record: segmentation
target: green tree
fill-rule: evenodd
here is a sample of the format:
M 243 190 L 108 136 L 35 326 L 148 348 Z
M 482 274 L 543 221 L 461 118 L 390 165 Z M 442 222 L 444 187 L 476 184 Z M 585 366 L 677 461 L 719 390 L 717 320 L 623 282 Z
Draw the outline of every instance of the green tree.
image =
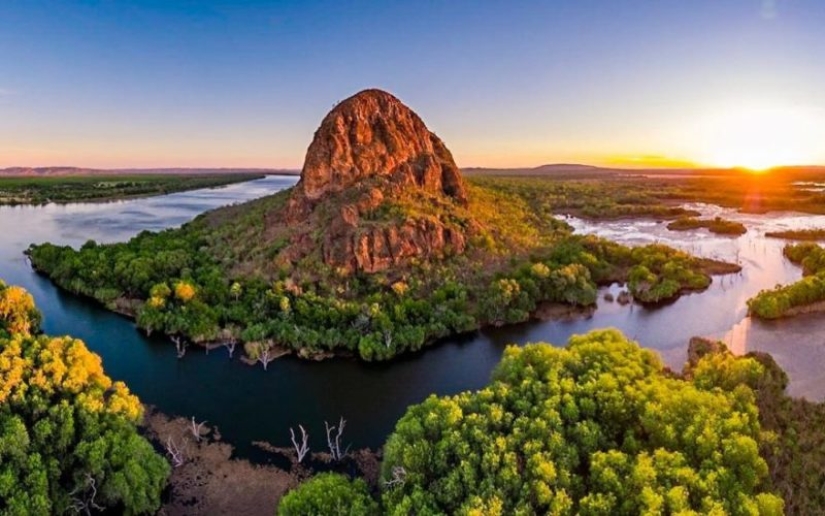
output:
M 116 508 L 128 514 L 151 513 L 157 510 L 169 470 L 168 464 L 136 430 L 142 416 L 142 406 L 122 382 L 112 382 L 103 371 L 100 357 L 90 352 L 81 341 L 66 337 L 33 336 L 27 331 L 33 324 L 21 324 L 19 314 L 33 311 L 27 293 L 13 296 L 22 304 L 20 309 L 0 314 L 0 327 L 12 330 L 0 336 L 0 514 L 57 514 Z
M 379 514 L 377 502 L 371 498 L 366 484 L 362 479 L 351 480 L 343 475 L 332 473 L 322 473 L 303 483 L 297 488 L 289 492 L 280 502 L 277 513 L 281 516 L 313 516 L 318 515 L 341 516 L 370 516 Z
M 670 376 L 654 353 L 640 348 L 616 330 L 600 330 L 571 338 L 565 350 L 542 344 L 508 348 L 488 387 L 476 392 L 441 398 L 433 396 L 408 410 L 387 442 L 382 475 L 386 482 L 402 467 L 405 481 L 384 489 L 383 504 L 389 514 L 689 514 L 782 514 L 782 499 L 763 491 L 768 469 L 759 452 L 760 429 L 753 391 L 742 383 L 727 391 L 711 380 L 707 368 L 700 368 L 696 383 Z M 731 370 L 746 378 L 762 366 L 752 360 Z

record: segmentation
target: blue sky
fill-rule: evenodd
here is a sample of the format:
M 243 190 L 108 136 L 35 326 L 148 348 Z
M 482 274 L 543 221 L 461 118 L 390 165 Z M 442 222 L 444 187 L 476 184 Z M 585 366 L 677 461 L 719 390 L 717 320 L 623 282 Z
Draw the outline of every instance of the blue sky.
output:
M 736 129 L 738 110 L 783 112 L 766 125 L 817 128 L 825 110 L 825 30 L 825 2 L 818 0 L 581 0 L 547 1 L 273 2 L 75 1 L 4 0 L 0 2 L 0 166 L 63 164 L 106 167 L 159 166 L 231 166 L 300 167 L 313 132 L 324 115 L 335 102 L 369 86 L 387 89 L 415 109 L 452 150 L 460 166 L 522 166 L 553 162 L 622 163 L 713 159 L 720 132 Z M 799 151 L 799 160 L 825 162 L 824 149 Z M 715 120 L 723 112 L 728 123 Z

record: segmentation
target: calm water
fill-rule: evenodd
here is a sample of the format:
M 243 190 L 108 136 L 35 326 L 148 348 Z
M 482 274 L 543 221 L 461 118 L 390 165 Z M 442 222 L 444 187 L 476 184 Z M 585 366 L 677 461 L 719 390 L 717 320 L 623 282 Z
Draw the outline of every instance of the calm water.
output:
M 29 289 L 45 317 L 44 330 L 53 335 L 70 334 L 81 338 L 103 358 L 106 371 L 113 378 L 125 381 L 145 403 L 156 405 L 165 412 L 210 421 L 244 455 L 252 453 L 251 442 L 259 439 L 286 446 L 289 426 L 300 423 L 307 427 L 316 450 L 323 446 L 323 423 L 344 416 L 348 422 L 345 438 L 355 447 L 380 446 L 408 405 L 422 401 L 429 393 L 446 394 L 483 387 L 506 344 L 545 341 L 563 344 L 570 335 L 605 326 L 616 326 L 645 346 L 658 350 L 668 364 L 680 368 L 685 358 L 686 343 L 693 334 L 724 338 L 739 352 L 755 349 L 770 351 L 791 376 L 793 393 L 815 399 L 825 398 L 825 382 L 818 376 L 825 363 L 825 323 L 817 315 L 767 325 L 745 319 L 745 300 L 760 289 L 800 278 L 800 271 L 781 259 L 782 242 L 762 238 L 764 231 L 782 228 L 825 226 L 825 218 L 787 214 L 759 216 L 723 213 L 748 225 L 749 234 L 735 239 L 716 237 L 703 230 L 682 233 L 670 232 L 657 222 L 617 222 L 595 225 L 571 218 L 578 231 L 597 233 L 612 239 L 633 244 L 658 241 L 703 255 L 741 262 L 743 273 L 716 279 L 707 292 L 683 297 L 669 306 L 653 310 L 599 301 L 599 308 L 591 318 L 556 322 L 536 322 L 486 331 L 451 340 L 389 364 L 367 364 L 345 359 L 314 363 L 285 358 L 272 363 L 266 372 L 227 358 L 226 350 L 215 350 L 208 354 L 192 348 L 183 360 L 176 359 L 174 346 L 161 337 L 147 338 L 135 330 L 132 322 L 89 302 L 58 291 L 49 281 L 31 272 L 21 252 L 31 243 L 48 241 L 76 246 L 91 238 L 101 242 L 122 241 L 145 229 L 155 230 L 178 225 L 208 209 L 261 196 L 292 185 L 297 178 L 271 176 L 264 179 L 225 187 L 115 203 L 33 207 L 0 207 L 0 277 Z M 724 212 L 715 207 L 698 206 L 707 215 Z

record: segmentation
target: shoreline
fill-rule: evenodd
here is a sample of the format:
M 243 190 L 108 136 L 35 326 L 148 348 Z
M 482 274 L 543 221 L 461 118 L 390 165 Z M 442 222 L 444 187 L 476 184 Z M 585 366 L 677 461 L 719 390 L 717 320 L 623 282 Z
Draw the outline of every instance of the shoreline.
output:
M 816 313 L 825 313 L 825 300 L 824 300 L 789 308 L 784 312 L 783 312 L 781 316 L 774 318 L 765 318 L 749 312 L 747 315 L 761 321 L 765 322 L 770 321 L 777 321 L 792 318 L 801 315 Z
M 253 461 L 248 458 L 235 456 L 233 444 L 223 440 L 218 427 L 207 426 L 205 422 L 194 425 L 184 417 L 166 414 L 151 406 L 144 406 L 144 416 L 140 428 L 142 434 L 150 440 L 158 452 L 166 457 L 172 465 L 171 473 L 164 490 L 161 514 L 174 515 L 197 514 L 274 514 L 281 497 L 314 474 L 325 471 L 335 471 L 346 474 L 353 473 L 374 488 L 378 485 L 382 451 L 365 448 L 348 451 L 340 461 L 333 461 L 328 451 L 312 452 L 299 464 L 293 447 L 278 447 L 266 442 L 254 442 L 255 446 L 271 457 L 273 461 Z
M 497 325 L 489 321 L 481 323 L 474 329 L 429 340 L 418 350 L 405 352 L 383 362 L 390 362 L 398 357 L 417 354 L 445 339 L 459 337 L 477 332 L 489 327 L 498 328 L 520 324 L 531 320 L 548 321 L 564 321 L 583 317 L 588 318 L 593 316 L 599 308 L 597 302 L 587 306 L 546 301 L 538 303 L 535 310 L 529 313 L 526 319 L 514 323 Z M 112 307 L 92 296 L 72 291 L 54 282 L 48 274 L 38 268 L 29 260 L 32 270 L 44 277 L 59 290 L 90 301 L 117 315 L 130 320 L 134 325 L 135 330 L 149 337 L 156 332 L 148 332 L 136 325 L 136 313 L 129 308 L 144 302 L 138 299 L 116 298 Z M 294 350 L 282 344 L 273 342 L 270 347 L 272 354 L 265 364 L 287 356 L 294 356 L 300 360 L 317 361 L 336 359 L 351 359 L 358 360 L 351 351 L 318 351 Z M 704 258 L 698 258 L 701 262 L 701 270 L 710 277 L 738 273 L 743 269 L 737 264 Z M 673 297 L 655 302 L 645 302 L 630 295 L 630 304 L 634 303 L 647 308 L 663 307 L 676 302 L 681 296 L 704 292 L 709 286 L 699 289 L 683 287 Z M 207 352 L 224 347 L 230 348 L 230 358 L 234 358 L 234 350 L 239 344 L 242 349 L 246 341 L 239 339 L 234 342 L 211 340 L 200 342 L 191 342 L 186 343 L 203 349 Z M 239 358 L 244 364 L 254 367 L 261 361 L 248 356 L 245 352 L 240 354 Z M 596 284 L 597 289 L 616 283 L 626 285 L 626 281 L 615 279 Z M 174 343 L 170 334 L 158 332 Z M 185 351 L 177 358 L 183 358 Z M 825 301 L 822 309 L 825 311 Z
M 254 174 L 249 176 L 245 177 L 212 185 L 194 186 L 190 188 L 174 188 L 168 191 L 104 197 L 70 199 L 62 200 L 50 200 L 43 202 L 30 200 L 10 201 L 0 196 L 0 206 L 18 207 L 17 206 L 29 207 L 64 206 L 72 204 L 104 204 L 169 195 L 184 192 L 205 189 L 209 190 L 266 178 L 270 175 L 278 174 Z M 19 179 L 28 179 L 30 176 L 0 176 L 0 187 L 4 177 Z M 184 177 L 201 176 L 197 174 L 181 175 L 169 175 L 169 177 Z M 98 177 L 96 176 L 55 176 L 59 177 Z M 100 176 L 101 179 L 106 179 L 106 176 Z

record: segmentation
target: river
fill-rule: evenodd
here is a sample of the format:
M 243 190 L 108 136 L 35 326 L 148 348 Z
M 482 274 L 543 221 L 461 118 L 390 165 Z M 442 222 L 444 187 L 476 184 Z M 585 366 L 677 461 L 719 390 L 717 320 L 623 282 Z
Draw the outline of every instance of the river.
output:
M 70 334 L 84 340 L 90 349 L 102 356 L 107 375 L 125 382 L 142 401 L 170 414 L 206 420 L 243 456 L 259 456 L 251 443 L 260 439 L 281 447 L 289 443 L 289 427 L 303 424 L 311 434 L 310 443 L 317 451 L 325 446 L 324 422 L 347 418 L 345 441 L 355 447 L 380 447 L 407 406 L 421 401 L 431 394 L 450 394 L 484 386 L 507 344 L 546 341 L 562 345 L 570 335 L 609 325 L 618 328 L 647 347 L 657 350 L 669 366 L 680 369 L 685 359 L 688 338 L 697 334 L 725 339 L 737 353 L 760 349 L 772 353 L 791 378 L 790 393 L 816 400 L 825 399 L 825 377 L 819 375 L 825 365 L 825 319 L 815 314 L 767 324 L 746 318 L 745 301 L 760 289 L 797 280 L 802 272 L 781 257 L 782 241 L 763 238 L 766 230 L 825 226 L 825 217 L 794 214 L 746 215 L 707 205 L 690 206 L 708 215 L 720 214 L 744 223 L 750 232 L 738 238 L 714 236 L 704 230 L 673 233 L 656 221 L 621 221 L 596 224 L 577 219 L 567 219 L 579 232 L 595 233 L 630 245 L 657 241 L 701 255 L 741 262 L 744 270 L 740 274 L 714 278 L 712 286 L 704 293 L 685 296 L 670 305 L 654 309 L 606 302 L 601 298 L 606 291 L 619 292 L 618 284 L 601 290 L 598 309 L 592 317 L 561 321 L 534 322 L 483 331 L 446 341 L 390 363 L 372 364 L 343 359 L 307 363 L 287 356 L 272 363 L 267 371 L 228 358 L 226 351 L 192 348 L 182 360 L 177 360 L 174 346 L 161 336 L 147 337 L 135 330 L 132 321 L 107 311 L 97 304 L 62 292 L 30 269 L 22 253 L 30 243 L 50 242 L 78 246 L 90 238 L 100 242 L 124 241 L 141 231 L 175 227 L 209 209 L 262 196 L 294 184 L 296 177 L 272 176 L 263 179 L 219 188 L 110 203 L 0 207 L 0 278 L 30 290 L 44 316 L 44 331 L 56 335 Z

